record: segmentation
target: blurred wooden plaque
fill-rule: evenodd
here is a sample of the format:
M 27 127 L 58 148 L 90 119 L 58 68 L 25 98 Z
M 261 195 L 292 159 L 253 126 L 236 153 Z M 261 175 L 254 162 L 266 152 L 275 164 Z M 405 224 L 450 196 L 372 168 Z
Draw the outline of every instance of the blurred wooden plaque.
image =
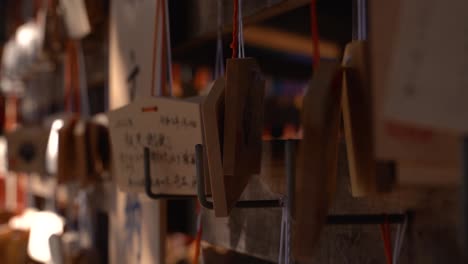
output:
M 460 169 L 461 164 L 460 155 L 460 138 L 453 133 L 442 131 L 405 122 L 387 119 L 384 114 L 384 106 L 388 85 L 388 78 L 392 57 L 394 57 L 395 44 L 399 35 L 398 30 L 398 24 L 401 14 L 401 1 L 370 1 L 369 6 L 369 19 L 372 26 L 369 33 L 369 44 L 371 71 L 372 108 L 374 131 L 374 151 L 377 159 L 385 161 L 395 161 L 398 167 L 397 172 L 398 181 L 404 185 L 405 182 L 415 184 L 418 180 L 423 186 L 433 182 L 453 182 L 459 177 L 458 173 L 452 173 Z M 434 171 L 445 171 L 448 173 L 432 173 L 428 166 Z M 433 179 L 437 174 L 442 177 L 437 181 Z M 428 181 L 424 180 L 425 176 L 421 173 L 427 174 Z M 415 171 L 420 173 L 414 176 Z
M 211 189 L 214 205 L 215 215 L 219 217 L 227 216 L 229 213 L 232 201 L 228 201 L 227 193 L 231 191 L 226 184 L 226 178 L 223 171 L 222 155 L 223 151 L 222 145 L 223 139 L 222 135 L 224 123 L 224 105 L 225 81 L 223 76 L 215 81 L 209 93 L 202 104 L 202 113 L 204 130 L 204 148 L 206 153 L 208 166 L 207 170 L 210 178 Z
M 231 59 L 227 61 L 225 92 L 224 142 L 223 147 L 223 166 L 224 174 L 238 178 L 238 181 L 247 182 L 250 174 L 257 174 L 260 172 L 261 154 L 261 136 L 263 128 L 263 106 L 265 83 L 261 75 L 259 67 L 254 58 L 246 58 L 244 59 Z
M 322 61 L 304 97 L 303 110 L 303 138 L 300 151 L 298 175 L 296 185 L 295 219 L 293 253 L 296 260 L 302 263 L 310 263 L 314 249 L 319 238 L 327 217 L 329 208 L 335 191 L 339 140 L 339 134 L 341 115 L 341 82 L 340 65 L 335 61 Z
M 368 195 L 376 192 L 376 164 L 374 152 L 373 139 L 372 110 L 371 103 L 370 76 L 368 71 L 367 50 L 367 43 L 364 41 L 353 41 L 346 46 L 343 62 L 344 69 L 343 74 L 343 85 L 342 106 L 347 155 L 349 172 L 351 180 L 351 190 L 353 196 L 358 197 Z
M 76 171 L 75 162 L 76 154 L 75 150 L 74 129 L 79 119 L 75 116 L 74 116 L 64 121 L 64 125 L 59 129 L 58 134 L 58 142 L 57 165 L 57 179 L 59 183 L 64 183 L 76 180 Z
M 7 142 L 8 170 L 17 172 L 30 173 L 36 173 L 43 174 L 46 172 L 45 163 L 45 156 L 49 131 L 42 127 L 20 127 L 14 131 L 10 132 L 5 135 Z
M 116 182 L 121 190 L 129 192 L 144 192 L 144 162 L 143 155 L 145 146 L 150 149 L 150 157 L 152 188 L 154 192 L 163 194 L 184 195 L 196 195 L 196 187 L 195 146 L 202 143 L 200 104 L 189 101 L 160 97 L 138 98 L 131 104 L 108 113 L 109 119 L 109 128 L 113 161 L 113 172 L 116 177 Z

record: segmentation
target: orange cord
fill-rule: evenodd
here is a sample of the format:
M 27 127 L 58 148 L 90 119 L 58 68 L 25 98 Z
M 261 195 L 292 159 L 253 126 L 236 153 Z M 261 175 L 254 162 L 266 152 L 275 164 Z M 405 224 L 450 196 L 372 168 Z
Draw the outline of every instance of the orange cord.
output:
M 71 101 L 72 97 L 72 87 L 71 89 L 72 83 L 72 68 L 71 64 L 70 47 L 70 40 L 67 44 L 66 51 L 64 73 L 64 81 L 65 91 L 64 95 L 65 107 L 66 111 L 71 112 L 72 110 L 72 105 Z
M 203 230 L 204 229 L 200 226 L 197 232 L 197 234 L 195 242 L 195 251 L 194 258 L 192 263 L 194 264 L 198 264 L 199 256 L 200 256 L 201 246 L 201 239 Z
M 198 264 L 199 256 L 200 256 L 201 244 L 201 239 L 203 231 L 203 228 L 201 222 L 201 215 L 200 217 L 201 211 L 200 205 L 197 201 L 197 207 L 198 221 L 197 221 L 199 226 L 198 227 L 195 243 L 195 251 L 194 258 L 192 264 Z
M 78 53 L 78 49 L 77 45 L 79 45 L 75 42 L 73 42 L 72 59 L 72 70 L 73 68 L 72 75 L 72 81 L 74 92 L 74 97 L 75 111 L 79 116 L 81 112 L 81 105 L 80 101 L 81 101 L 80 87 L 79 70 Z
M 387 219 L 386 219 L 384 224 L 380 224 L 380 228 L 382 239 L 384 243 L 384 247 L 387 264 L 391 264 L 393 263 L 391 239 L 390 228 L 390 226 Z
M 320 63 L 320 43 L 319 32 L 317 14 L 316 0 L 311 0 L 310 9 L 311 28 L 313 44 L 313 66 L 316 70 Z
M 70 112 L 74 111 L 79 114 L 80 112 L 80 106 L 79 75 L 78 56 L 77 51 L 78 53 L 77 45 L 72 39 L 67 42 L 66 56 L 65 63 L 65 98 L 65 109 Z M 75 109 L 72 108 L 74 104 Z
M 230 46 L 232 50 L 232 58 L 237 58 L 238 54 L 238 22 L 239 24 L 238 17 L 238 0 L 234 0 L 233 19 L 233 25 L 232 38 L 232 42 L 230 45 Z

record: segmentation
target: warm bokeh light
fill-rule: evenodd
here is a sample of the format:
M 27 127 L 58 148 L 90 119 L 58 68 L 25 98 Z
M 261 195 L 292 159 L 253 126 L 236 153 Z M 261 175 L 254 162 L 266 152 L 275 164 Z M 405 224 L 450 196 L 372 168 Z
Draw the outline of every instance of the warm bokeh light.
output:
M 64 123 L 64 121 L 60 119 L 58 119 L 53 122 L 51 129 L 48 141 L 46 156 L 46 168 L 49 173 L 54 174 L 57 172 L 57 156 L 58 152 L 59 136 L 58 131 L 63 127 Z
M 61 217 L 54 213 L 53 212 L 43 212 L 39 212 L 33 215 L 32 218 L 33 221 L 31 227 L 29 240 L 28 245 L 28 253 L 31 258 L 36 261 L 47 263 L 49 263 L 51 259 L 51 253 L 49 241 L 50 236 L 55 235 L 53 234 L 59 235 L 63 233 L 64 221 Z

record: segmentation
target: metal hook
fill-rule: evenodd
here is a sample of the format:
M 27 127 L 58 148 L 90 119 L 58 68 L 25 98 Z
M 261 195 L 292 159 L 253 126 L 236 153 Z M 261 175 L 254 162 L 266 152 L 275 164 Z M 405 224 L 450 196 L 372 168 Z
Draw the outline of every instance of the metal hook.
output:
M 289 203 L 289 208 L 293 208 L 294 202 L 295 174 L 295 143 L 293 139 L 286 141 L 285 151 L 287 195 L 285 199 L 259 200 L 250 200 L 238 201 L 235 206 L 238 208 L 282 208 L 285 203 Z M 330 225 L 343 225 L 366 224 L 380 224 L 386 221 L 390 223 L 402 223 L 408 215 L 408 213 L 404 214 L 370 214 L 348 215 L 328 215 L 326 223 Z M 197 196 L 200 203 L 205 209 L 214 209 L 213 201 L 209 201 L 205 191 L 205 184 L 203 162 L 203 146 L 199 144 L 195 146 L 196 169 L 197 185 Z M 145 147 L 144 152 L 145 193 L 148 197 L 155 200 L 164 199 L 195 199 L 194 195 L 175 195 L 159 194 L 153 193 L 151 186 L 151 179 L 150 152 L 149 148 Z
M 175 195 L 161 194 L 157 194 L 152 191 L 151 169 L 150 160 L 150 151 L 148 147 L 144 147 L 144 163 L 145 189 L 146 195 L 150 198 L 154 200 L 165 199 L 177 200 L 186 199 L 194 199 L 195 197 L 196 196 L 190 195 Z
M 270 200 L 237 201 L 236 208 L 275 208 L 282 207 L 284 203 L 288 203 L 290 209 L 294 207 L 295 178 L 296 169 L 295 162 L 296 142 L 292 140 L 285 141 L 285 161 L 287 192 L 286 199 Z M 345 225 L 368 224 L 380 224 L 386 221 L 390 223 L 402 223 L 408 215 L 408 213 L 403 214 L 359 214 L 329 215 L 326 220 L 326 224 L 331 225 Z M 208 200 L 205 191 L 205 186 L 203 164 L 203 145 L 196 145 L 197 187 L 197 193 L 199 202 L 205 209 L 214 209 L 213 202 Z
M 203 146 L 199 143 L 195 148 L 197 173 L 196 171 L 197 179 L 197 191 L 198 199 L 201 205 L 205 208 L 210 210 L 214 208 L 213 202 L 208 200 L 206 194 L 205 189 L 205 185 L 203 163 Z M 283 201 L 280 199 L 274 199 L 272 200 L 248 200 L 238 201 L 235 206 L 237 208 L 278 208 L 283 206 Z

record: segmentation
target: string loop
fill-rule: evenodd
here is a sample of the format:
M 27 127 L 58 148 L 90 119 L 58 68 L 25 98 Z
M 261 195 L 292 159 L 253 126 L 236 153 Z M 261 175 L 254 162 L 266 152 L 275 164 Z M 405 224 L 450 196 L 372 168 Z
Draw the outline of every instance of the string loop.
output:
M 215 70 L 214 74 L 216 79 L 224 74 L 224 64 L 223 43 L 222 39 L 223 21 L 223 9 L 222 0 L 218 0 L 217 29 L 217 48 L 216 55 Z
M 159 96 L 166 95 L 165 90 L 167 84 L 169 91 L 169 95 L 173 96 L 172 60 L 170 34 L 168 0 L 158 0 L 156 5 L 155 26 L 153 40 L 153 50 L 152 73 L 152 82 L 151 95 L 156 96 L 156 76 L 158 52 L 160 46 L 161 53 L 161 57 L 160 81 L 157 93 Z M 160 24 L 159 26 L 160 19 L 162 23 L 160 32 Z M 161 33 L 161 38 L 159 38 L 159 33 Z
M 230 45 L 230 46 L 232 50 L 232 58 L 237 58 L 238 56 L 238 12 L 239 0 L 234 0 L 233 18 L 233 23 L 232 38 L 232 42 Z
M 244 58 L 245 56 L 244 42 L 243 33 L 243 26 L 242 17 L 243 19 L 242 10 L 242 0 L 234 0 L 233 19 L 233 21 L 232 42 L 230 46 L 232 50 L 232 58 Z

